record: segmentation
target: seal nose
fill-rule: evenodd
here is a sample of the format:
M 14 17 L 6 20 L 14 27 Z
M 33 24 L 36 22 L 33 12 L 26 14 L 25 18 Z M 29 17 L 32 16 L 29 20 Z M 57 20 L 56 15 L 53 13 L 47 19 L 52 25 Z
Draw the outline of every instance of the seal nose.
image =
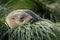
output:
M 33 18 L 29 19 L 32 20 L 33 20 Z
M 32 17 L 29 21 L 29 22 L 33 21 L 33 19 Z

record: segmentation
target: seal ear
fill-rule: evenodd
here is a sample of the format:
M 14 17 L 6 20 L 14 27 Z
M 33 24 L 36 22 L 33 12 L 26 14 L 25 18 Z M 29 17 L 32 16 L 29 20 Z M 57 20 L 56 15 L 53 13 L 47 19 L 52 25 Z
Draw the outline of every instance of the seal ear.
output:
M 40 16 L 39 16 L 35 13 L 30 10 L 26 11 L 23 12 L 25 12 L 32 16 L 33 17 L 33 21 L 37 22 L 35 21 L 41 21 L 42 20 Z

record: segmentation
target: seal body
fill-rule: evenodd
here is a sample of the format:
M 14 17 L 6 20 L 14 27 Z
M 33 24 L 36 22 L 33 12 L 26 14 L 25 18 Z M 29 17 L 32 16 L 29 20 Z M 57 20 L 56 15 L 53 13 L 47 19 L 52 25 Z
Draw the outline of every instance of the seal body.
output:
M 33 21 L 35 22 L 40 20 L 40 19 L 35 13 L 30 10 L 15 10 L 8 14 L 7 18 L 6 16 L 6 21 L 10 28 L 15 28 L 17 26 L 22 26 L 22 25 L 27 23 Z

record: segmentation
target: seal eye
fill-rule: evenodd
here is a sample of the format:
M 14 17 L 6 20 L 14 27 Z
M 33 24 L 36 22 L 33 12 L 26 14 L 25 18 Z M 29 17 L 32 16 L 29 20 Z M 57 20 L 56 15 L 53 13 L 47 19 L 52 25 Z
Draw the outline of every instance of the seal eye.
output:
M 25 17 L 21 17 L 20 20 L 22 22 L 23 22 Z

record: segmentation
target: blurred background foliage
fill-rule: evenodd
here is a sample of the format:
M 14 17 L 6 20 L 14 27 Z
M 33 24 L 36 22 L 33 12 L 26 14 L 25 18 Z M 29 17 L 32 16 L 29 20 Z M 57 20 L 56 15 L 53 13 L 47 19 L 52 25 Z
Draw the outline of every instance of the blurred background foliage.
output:
M 56 27 L 55 31 L 58 36 L 59 40 L 60 40 L 60 32 L 59 31 L 60 31 L 59 29 L 60 29 L 59 25 L 60 26 L 60 0 L 0 0 L 0 36 L 1 36 L 1 34 L 4 34 L 4 32 L 5 32 L 10 29 L 9 28 L 6 28 L 6 26 L 9 26 L 5 24 L 5 18 L 8 15 L 8 13 L 10 13 L 12 10 L 16 10 L 16 9 L 29 9 L 33 11 L 41 17 L 45 19 L 51 20 L 52 22 L 54 22 L 55 25 L 54 27 Z M 42 25 L 44 27 L 45 25 Z M 8 33 L 11 31 L 7 32 Z M 48 23 L 47 23 L 48 24 Z M 33 26 L 34 26 L 34 25 Z M 39 25 L 38 25 L 39 26 Z M 52 25 L 51 26 L 52 26 Z M 48 26 L 47 26 L 48 27 Z M 48 29 L 49 29 L 49 28 Z M 17 30 L 18 31 L 18 30 Z M 1 33 L 2 32 L 2 33 Z M 7 38 L 7 37 L 6 37 Z M 53 38 L 53 37 L 52 37 Z M 4 39 L 3 40 L 4 40 Z
M 60 22 L 60 0 L 0 0 L 0 13 L 3 13 L 0 15 L 4 15 L 4 17 L 6 13 L 7 14 L 11 11 L 17 9 L 29 9 L 35 12 L 36 12 L 36 14 L 40 15 L 40 17 L 50 20 L 53 22 Z M 4 14 L 3 12 L 4 10 Z

